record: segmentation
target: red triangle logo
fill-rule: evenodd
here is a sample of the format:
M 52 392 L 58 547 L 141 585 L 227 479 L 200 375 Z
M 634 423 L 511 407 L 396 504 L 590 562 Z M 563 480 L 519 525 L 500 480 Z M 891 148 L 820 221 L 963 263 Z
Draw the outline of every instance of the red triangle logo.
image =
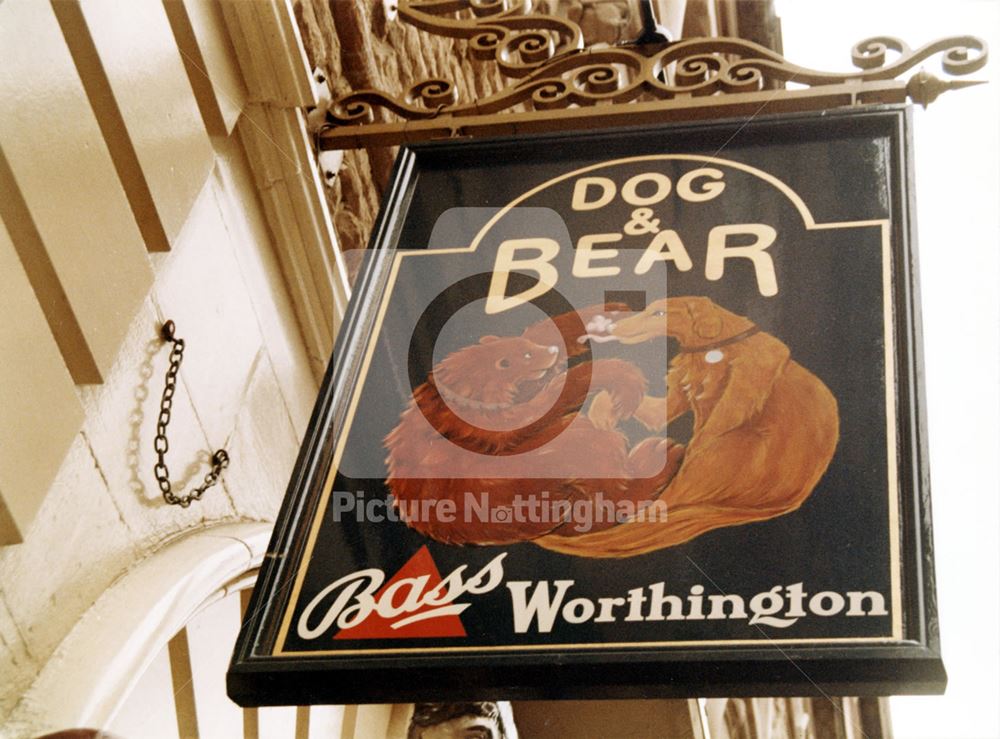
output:
M 455 614 L 444 615 L 416 621 L 397 628 L 392 628 L 392 624 L 402 619 L 416 616 L 423 612 L 434 610 L 434 606 L 429 605 L 388 620 L 373 610 L 360 625 L 340 630 L 333 639 L 395 639 L 418 638 L 463 637 L 467 635 L 459 616 Z M 391 588 L 400 581 L 413 578 L 418 583 L 425 580 L 420 588 L 421 592 L 428 592 L 442 582 L 442 578 L 425 544 L 412 556 L 389 581 L 384 584 L 374 596 L 377 601 Z M 394 590 L 392 598 L 393 605 L 401 605 L 412 592 L 412 588 L 402 586 Z

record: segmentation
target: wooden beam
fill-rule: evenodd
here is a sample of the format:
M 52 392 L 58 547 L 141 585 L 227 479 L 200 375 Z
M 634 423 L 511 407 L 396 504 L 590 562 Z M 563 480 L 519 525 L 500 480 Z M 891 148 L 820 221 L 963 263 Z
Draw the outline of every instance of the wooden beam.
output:
M 185 739 L 198 739 L 199 733 L 190 651 L 186 628 L 182 628 L 168 643 L 169 660 L 179 736 Z
M 259 739 L 259 716 L 257 708 L 243 708 L 243 735 L 244 739 Z M 239 591 L 240 605 L 241 623 L 245 621 L 247 611 L 252 594 L 252 588 L 246 588 Z
M 163 4 L 154 2 L 108 3 L 97 0 L 56 0 L 52 3 L 69 46 L 150 251 L 165 251 L 179 234 L 214 165 L 214 153 Z
M 0 295 L 0 346 L 5 355 L 0 365 L 0 406 L 3 410 L 3 421 L 0 425 L 0 546 L 22 541 L 83 421 L 83 411 L 71 378 L 4 224 L 0 220 L 0 275 L 4 275 Z
M 237 61 L 233 43 L 229 36 L 221 8 L 217 0 L 164 0 L 164 6 L 179 49 L 207 131 L 211 136 L 228 136 L 232 131 L 247 99 L 246 87 Z
M 142 239 L 86 91 L 51 5 L 30 0 L 9 0 L 0 5 L 0 48 L 4 48 L 4 62 L 0 67 L 0 150 L 0 213 L 72 377 L 78 384 L 100 382 L 118 355 L 121 341 L 152 282 L 152 273 Z

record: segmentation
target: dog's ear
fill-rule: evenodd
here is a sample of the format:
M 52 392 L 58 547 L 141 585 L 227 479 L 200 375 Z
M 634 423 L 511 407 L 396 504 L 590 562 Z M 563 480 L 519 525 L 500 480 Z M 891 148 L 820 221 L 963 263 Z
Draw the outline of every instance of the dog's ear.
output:
M 785 367 L 790 357 L 790 351 L 786 345 L 772 336 L 760 333 L 738 351 L 729 354 L 725 386 L 722 395 L 699 433 L 713 438 L 733 430 L 747 423 L 762 410 L 772 390 L 774 383 Z
M 700 339 L 710 340 L 716 338 L 722 333 L 724 325 L 722 309 L 710 301 L 704 299 L 688 300 L 686 307 L 691 317 L 691 327 L 694 334 Z

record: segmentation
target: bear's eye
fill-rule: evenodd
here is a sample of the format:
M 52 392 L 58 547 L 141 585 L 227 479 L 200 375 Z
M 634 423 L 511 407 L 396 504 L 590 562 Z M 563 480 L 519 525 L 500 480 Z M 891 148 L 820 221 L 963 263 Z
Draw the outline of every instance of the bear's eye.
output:
M 523 356 L 525 360 L 526 359 L 531 359 L 533 355 L 532 354 L 530 351 L 529 352 L 525 352 Z
M 510 364 L 510 360 L 503 358 L 496 362 L 496 367 L 500 369 L 504 369 L 509 368 Z

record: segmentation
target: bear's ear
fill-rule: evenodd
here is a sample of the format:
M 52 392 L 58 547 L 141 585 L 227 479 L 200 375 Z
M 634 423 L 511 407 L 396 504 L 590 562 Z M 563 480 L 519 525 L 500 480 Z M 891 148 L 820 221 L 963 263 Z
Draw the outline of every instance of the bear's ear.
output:
M 487 335 L 480 338 L 480 344 L 485 344 L 497 341 L 499 340 L 499 337 L 492 335 Z

